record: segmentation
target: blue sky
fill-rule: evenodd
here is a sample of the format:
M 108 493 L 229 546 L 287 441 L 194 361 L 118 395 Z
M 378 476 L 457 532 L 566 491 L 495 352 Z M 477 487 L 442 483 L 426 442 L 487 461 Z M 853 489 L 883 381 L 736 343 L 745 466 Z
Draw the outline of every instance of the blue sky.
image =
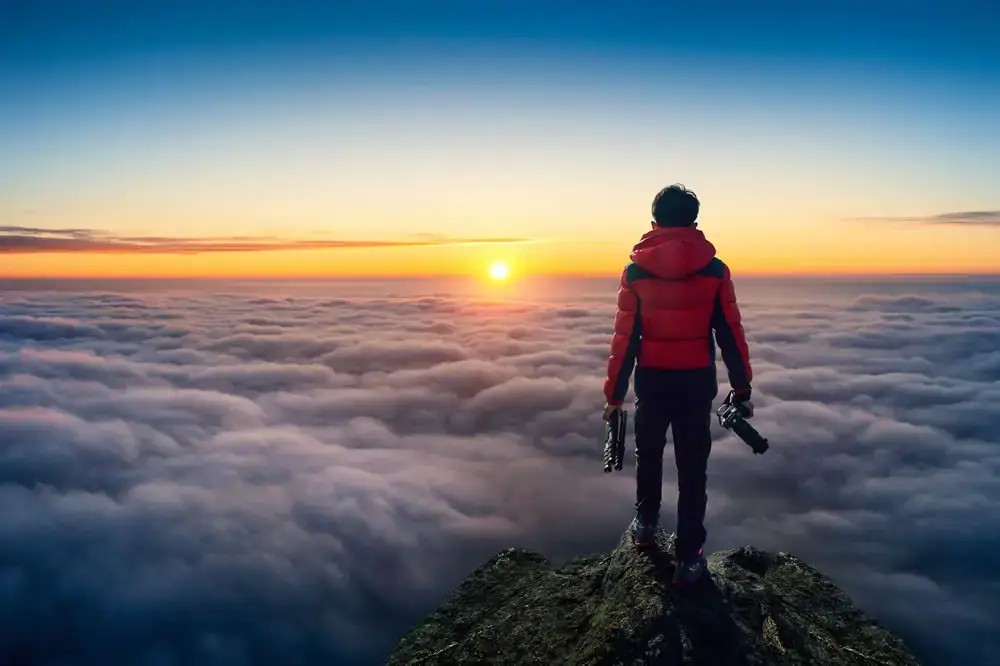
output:
M 1000 58 L 995 41 L 996 12 L 990 2 L 906 0 L 804 2 L 527 2 L 523 0 L 468 1 L 286 2 L 130 2 L 115 0 L 101 2 L 35 0 L 4 3 L 4 56 L 29 57 L 39 65 L 80 62 L 80 58 L 133 58 L 144 54 L 192 51 L 207 53 L 296 45 L 326 46 L 349 39 L 344 52 L 381 50 L 389 42 L 473 44 L 476 48 L 528 44 L 559 50 L 609 51 L 632 50 L 648 55 L 684 54 L 814 58 L 834 60 L 868 58 L 890 61 L 911 72 L 932 68 L 995 79 Z
M 916 217 L 999 209 L 994 176 L 1000 168 L 1000 51 L 996 10 L 986 2 L 527 2 L 53 2 L 0 2 L 0 146 L 0 226 L 83 227 L 130 233 L 290 234 L 328 232 L 344 236 L 484 232 L 493 229 L 608 242 L 612 219 L 643 221 L 651 193 L 667 182 L 683 181 L 707 196 L 705 210 L 726 235 L 748 245 L 748 227 L 779 235 L 807 221 L 821 225 L 825 245 L 840 247 L 848 265 L 871 262 L 850 250 L 856 230 L 840 223 L 848 217 Z M 982 266 L 983 224 L 951 249 L 960 264 Z M 767 260 L 781 265 L 811 239 L 791 235 L 786 255 Z M 904 242 L 883 226 L 886 249 Z M 940 237 L 927 237 L 920 247 L 940 246 Z

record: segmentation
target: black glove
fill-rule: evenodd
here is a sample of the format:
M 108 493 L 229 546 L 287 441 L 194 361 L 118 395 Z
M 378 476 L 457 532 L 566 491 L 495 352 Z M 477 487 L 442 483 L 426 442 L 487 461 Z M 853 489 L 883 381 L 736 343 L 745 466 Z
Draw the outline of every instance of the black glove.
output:
M 754 407 L 751 400 L 752 391 L 750 386 L 737 390 L 735 389 L 729 393 L 724 404 L 731 404 L 737 407 L 745 419 L 752 419 L 754 412 Z

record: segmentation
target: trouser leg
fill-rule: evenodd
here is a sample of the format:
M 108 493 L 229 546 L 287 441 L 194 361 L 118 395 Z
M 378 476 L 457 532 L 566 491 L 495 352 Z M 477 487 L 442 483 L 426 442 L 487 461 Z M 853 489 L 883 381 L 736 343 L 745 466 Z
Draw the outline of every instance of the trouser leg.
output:
M 707 463 L 711 449 L 711 402 L 698 401 L 683 405 L 674 412 L 672 426 L 675 457 L 678 475 L 677 529 L 677 555 L 682 559 L 692 558 L 702 547 L 707 536 L 704 524 L 707 502 L 706 486 L 707 478 Z
M 661 501 L 663 456 L 670 416 L 667 407 L 662 401 L 652 400 L 637 400 L 636 405 L 635 425 L 636 457 L 636 512 L 644 519 L 654 523 L 658 520 Z

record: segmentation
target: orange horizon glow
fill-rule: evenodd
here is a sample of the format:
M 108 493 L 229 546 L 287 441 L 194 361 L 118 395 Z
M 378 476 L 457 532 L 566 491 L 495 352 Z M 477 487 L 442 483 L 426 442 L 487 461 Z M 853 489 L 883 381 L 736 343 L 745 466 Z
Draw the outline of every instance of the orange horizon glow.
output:
M 647 227 L 637 223 L 570 237 L 555 235 L 544 238 L 523 237 L 524 225 L 507 233 L 518 238 L 468 242 L 436 241 L 416 244 L 384 238 L 376 241 L 346 241 L 354 246 L 241 251 L 157 252 L 149 250 L 104 252 L 85 250 L 61 252 L 0 252 L 0 278 L 301 278 L 489 276 L 492 266 L 504 264 L 510 280 L 528 276 L 617 276 L 629 260 L 630 249 Z M 802 225 L 772 223 L 768 226 L 722 221 L 701 227 L 735 275 L 755 276 L 794 275 L 991 275 L 1000 273 L 997 228 L 957 228 L 945 226 L 898 226 L 849 222 Z
M 493 249 L 463 257 L 441 257 L 443 253 L 424 250 L 416 252 L 379 251 L 377 256 L 353 251 L 321 252 L 267 252 L 235 255 L 185 256 L 148 254 L 128 256 L 39 254 L 28 257 L 4 257 L 0 262 L 0 279 L 75 278 L 300 278 L 454 277 L 484 275 L 496 283 L 528 276 L 617 276 L 628 261 L 628 247 L 622 252 L 581 252 L 556 259 L 541 253 L 526 256 L 509 253 L 507 259 L 499 260 L 478 256 L 497 253 Z M 996 262 L 984 261 L 960 264 L 942 262 L 897 260 L 837 262 L 819 257 L 778 263 L 730 252 L 724 259 L 736 275 L 754 276 L 867 275 L 1000 275 Z

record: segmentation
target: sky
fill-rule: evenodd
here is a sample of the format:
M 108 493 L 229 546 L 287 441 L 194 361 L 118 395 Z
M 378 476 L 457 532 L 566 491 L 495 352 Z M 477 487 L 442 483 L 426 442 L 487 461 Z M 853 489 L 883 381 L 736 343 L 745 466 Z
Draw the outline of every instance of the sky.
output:
M 1000 49 L 992 2 L 907 0 L 803 2 L 529 2 L 524 0 L 444 2 L 256 2 L 0 0 L 0 276 L 177 276 L 464 275 L 483 273 L 497 259 L 510 264 L 512 275 L 551 273 L 610 275 L 627 263 L 629 248 L 649 226 L 651 197 L 663 186 L 682 181 L 702 199 L 700 225 L 736 273 L 996 273 L 1000 231 L 1000 124 Z
M 484 296 L 462 280 L 122 281 L 0 285 L 0 627 L 0 663 L 146 666 L 379 665 L 404 633 L 436 608 L 478 566 L 511 545 L 535 550 L 553 561 L 612 550 L 632 518 L 635 487 L 631 446 L 621 473 L 603 473 L 601 389 L 614 315 L 616 278 L 547 278 L 551 289 L 516 298 Z M 713 423 L 713 447 L 708 469 L 707 552 L 747 545 L 794 554 L 830 577 L 857 605 L 902 638 L 926 666 L 994 665 L 1000 644 L 1000 282 L 996 278 L 904 280 L 750 279 L 739 287 L 754 368 L 755 426 L 772 444 L 761 457 Z M 662 525 L 672 531 L 676 480 L 669 446 L 665 464 Z

